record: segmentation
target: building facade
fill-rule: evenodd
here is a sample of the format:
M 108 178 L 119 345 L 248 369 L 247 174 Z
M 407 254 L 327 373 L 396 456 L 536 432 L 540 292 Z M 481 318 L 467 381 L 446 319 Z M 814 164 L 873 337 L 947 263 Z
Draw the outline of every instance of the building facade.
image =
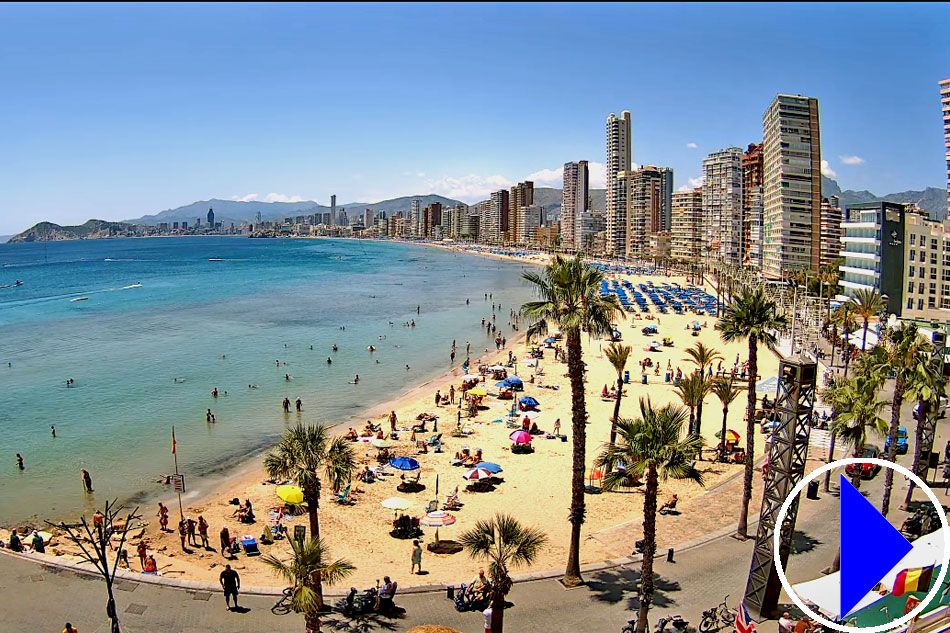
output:
M 519 223 L 520 218 L 519 211 L 522 206 L 530 206 L 534 204 L 534 187 L 532 181 L 526 181 L 511 187 L 509 198 L 509 214 L 508 225 L 505 229 L 509 241 L 522 243 L 519 240 L 522 232 Z
M 743 183 L 743 264 L 757 269 L 761 269 L 762 261 L 763 186 L 764 181 L 763 162 L 763 144 L 750 143 L 742 157 Z
M 581 215 L 589 211 L 589 177 L 588 160 L 564 163 L 563 170 L 562 200 L 561 207 L 561 234 L 562 245 L 569 248 L 583 248 L 582 237 L 579 233 L 579 223 Z
M 660 168 L 653 166 L 647 166 L 641 169 L 623 173 L 622 180 L 626 186 L 625 192 L 627 212 L 626 244 L 624 254 L 627 259 L 648 258 L 653 256 L 649 251 L 649 236 L 662 230 L 664 199 L 664 175 Z
M 527 244 L 535 242 L 535 235 L 542 222 L 542 209 L 540 205 L 532 204 L 530 205 L 523 205 L 518 208 L 516 225 L 518 233 L 515 239 L 518 244 Z
M 630 172 L 632 155 L 631 124 L 631 116 L 629 111 L 623 111 L 620 117 L 612 113 L 607 118 L 606 130 L 607 152 L 606 171 L 605 214 L 607 224 L 605 250 L 609 255 L 623 255 L 627 247 L 627 218 L 626 183 L 621 182 L 620 174 Z
M 709 154 L 703 162 L 703 183 L 702 192 L 705 241 L 709 248 L 709 256 L 714 259 L 721 258 L 724 262 L 735 265 L 741 264 L 743 257 L 743 174 L 742 167 L 743 151 L 737 147 L 732 147 Z
M 705 250 L 703 227 L 702 187 L 686 191 L 672 193 L 672 224 L 670 244 L 672 257 L 681 260 L 697 260 L 702 258 Z
M 838 260 L 841 249 L 841 241 L 842 231 L 841 226 L 843 215 L 840 206 L 840 199 L 837 195 L 830 198 L 822 198 L 820 226 L 820 267 L 831 266 Z
M 841 249 L 839 253 L 842 262 L 839 266 L 839 287 L 842 292 L 837 298 L 842 301 L 850 300 L 858 289 L 875 289 L 887 296 L 888 312 L 901 316 L 905 243 L 905 210 L 902 204 L 888 202 L 849 205 L 846 219 L 841 223 Z
M 410 229 L 409 229 L 411 237 L 422 237 L 422 217 L 421 200 L 415 199 L 410 202 L 409 221 Z
M 940 81 L 940 87 L 941 103 L 943 119 L 944 135 L 946 155 L 947 177 L 948 201 L 948 207 L 950 207 L 950 78 Z
M 820 262 L 820 209 L 821 205 L 819 112 L 817 98 L 779 94 L 773 101 L 763 116 L 763 161 L 764 183 L 763 222 L 763 273 L 767 278 L 779 279 L 792 270 L 817 269 Z
M 905 259 L 903 269 L 903 280 L 904 297 L 902 317 L 944 322 L 950 322 L 950 220 L 939 222 L 927 220 L 924 215 L 909 212 L 905 214 Z
M 579 214 L 577 218 L 573 249 L 598 252 L 594 247 L 595 239 L 598 234 L 602 238 L 606 228 L 606 221 L 603 212 L 586 211 Z M 562 219 L 562 242 L 563 240 L 563 217 Z

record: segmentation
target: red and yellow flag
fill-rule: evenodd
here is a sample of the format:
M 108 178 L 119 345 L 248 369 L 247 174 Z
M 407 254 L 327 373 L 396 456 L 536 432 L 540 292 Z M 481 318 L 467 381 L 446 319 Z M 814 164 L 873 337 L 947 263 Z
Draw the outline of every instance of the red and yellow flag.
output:
M 892 593 L 895 596 L 900 596 L 906 593 L 918 591 L 927 591 L 932 581 L 934 566 L 908 569 L 902 571 L 897 575 Z
M 172 431 L 172 451 L 171 449 L 172 454 L 176 454 L 176 444 L 177 444 L 175 436 L 175 431 L 173 426 Z

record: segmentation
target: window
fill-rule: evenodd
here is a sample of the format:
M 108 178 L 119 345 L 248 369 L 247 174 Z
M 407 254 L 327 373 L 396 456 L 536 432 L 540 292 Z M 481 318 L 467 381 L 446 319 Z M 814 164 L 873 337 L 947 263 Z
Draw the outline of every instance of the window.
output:
M 916 245 L 916 234 L 911 234 L 910 237 L 910 245 Z
M 937 258 L 936 254 L 932 253 L 930 256 L 930 264 L 933 266 L 937 265 Z
M 911 295 L 914 291 L 914 283 L 915 282 L 911 281 L 908 283 L 907 292 Z
M 935 308 L 936 306 L 936 302 L 934 297 L 929 297 L 928 300 L 928 308 Z
M 922 279 L 923 278 L 925 277 L 926 268 L 925 266 L 921 266 L 918 271 L 918 277 Z
M 909 256 L 909 261 L 915 261 L 915 251 L 911 250 L 910 249 Z
M 937 277 L 936 272 L 936 268 L 930 268 L 930 279 L 935 281 Z
M 936 283 L 930 283 L 930 294 L 932 295 L 936 294 Z
M 919 283 L 918 286 L 918 294 L 924 294 L 925 290 L 924 289 L 924 283 Z
M 907 301 L 907 303 L 906 308 L 910 310 L 911 309 L 913 309 L 913 304 L 914 300 L 911 298 L 910 297 Z
M 922 262 L 926 261 L 926 254 L 924 250 L 920 250 L 919 253 L 919 260 Z M 923 247 L 924 246 L 923 239 L 921 241 L 921 247 Z
M 915 274 L 915 266 L 909 266 L 909 272 L 908 277 L 913 278 Z M 911 255 L 913 255 L 913 251 L 912 250 Z
M 943 284 L 941 290 L 941 294 L 950 296 L 950 285 L 946 284 Z
M 924 304 L 923 299 L 918 299 L 917 304 L 917 310 L 921 311 L 925 308 L 923 306 Z
M 932 250 L 936 250 L 937 248 L 937 240 L 933 238 L 930 241 L 930 249 Z

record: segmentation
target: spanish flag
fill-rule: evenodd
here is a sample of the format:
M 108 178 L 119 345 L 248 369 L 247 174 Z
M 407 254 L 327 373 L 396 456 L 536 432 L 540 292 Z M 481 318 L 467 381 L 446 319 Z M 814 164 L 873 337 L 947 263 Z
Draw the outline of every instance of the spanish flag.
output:
M 921 568 L 915 568 L 903 570 L 897 575 L 892 593 L 895 596 L 900 596 L 906 593 L 918 591 L 927 591 L 932 581 L 934 566 L 930 566 Z
M 176 455 L 176 446 L 177 444 L 175 436 L 175 431 L 173 426 L 172 431 L 172 448 L 171 452 Z

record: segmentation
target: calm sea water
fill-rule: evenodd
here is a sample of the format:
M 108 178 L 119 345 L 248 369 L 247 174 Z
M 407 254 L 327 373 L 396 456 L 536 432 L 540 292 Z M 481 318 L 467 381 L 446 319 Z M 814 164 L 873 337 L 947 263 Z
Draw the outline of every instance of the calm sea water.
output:
M 212 474 L 236 465 L 273 443 L 299 416 L 282 414 L 282 398 L 303 399 L 302 421 L 339 423 L 449 369 L 452 339 L 461 347 L 456 365 L 464 359 L 465 341 L 472 341 L 473 355 L 492 344 L 479 322 L 492 313 L 485 291 L 503 306 L 498 325 L 509 336 L 507 312 L 529 296 L 520 264 L 405 244 L 343 240 L 256 240 L 241 238 L 160 238 L 12 245 L 0 245 L 0 285 L 22 279 L 24 286 L 0 290 L 0 523 L 32 518 L 67 517 L 107 498 L 137 499 L 158 491 L 156 476 L 174 470 L 170 446 L 171 426 L 176 425 L 180 468 L 193 492 L 208 484 Z M 79 469 L 91 471 L 96 494 L 83 495 Z M 204 422 L 208 407 L 216 414 L 216 425 Z M 14 454 L 22 453 L 27 468 L 18 470 Z M 401 327 L 414 318 L 417 328 Z M 359 373 L 359 385 L 348 384 Z

